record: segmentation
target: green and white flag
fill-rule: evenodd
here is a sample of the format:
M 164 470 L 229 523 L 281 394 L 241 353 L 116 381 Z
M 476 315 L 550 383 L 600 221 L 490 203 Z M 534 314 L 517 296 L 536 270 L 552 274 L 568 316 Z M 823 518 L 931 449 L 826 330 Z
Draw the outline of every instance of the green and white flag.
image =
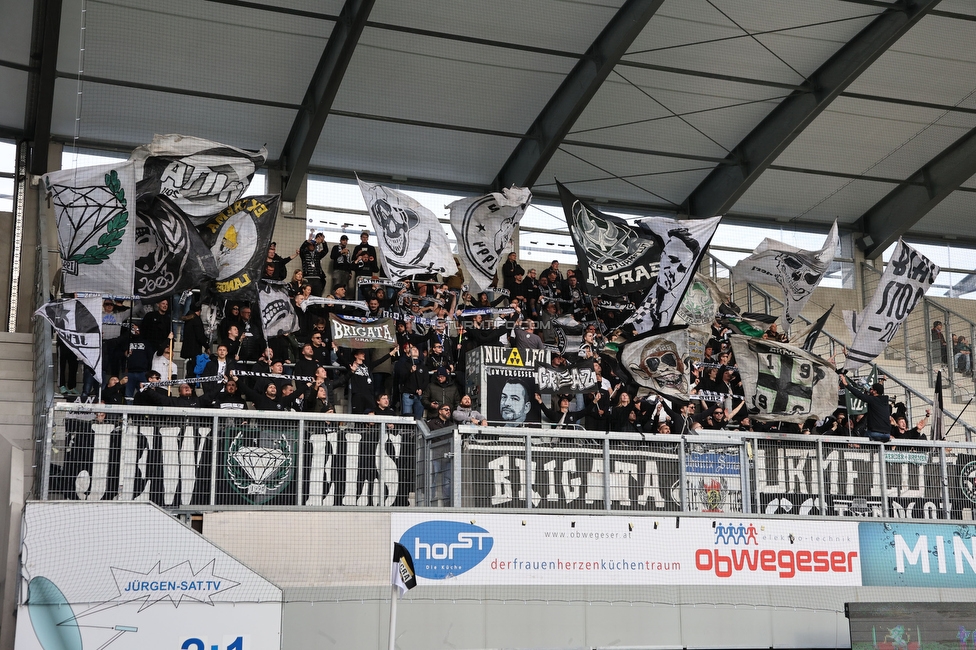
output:
M 852 417 L 856 415 L 862 415 L 867 413 L 867 403 L 854 396 L 850 391 L 845 389 L 845 401 L 848 417 Z M 877 367 L 873 366 L 867 381 L 867 386 L 869 387 L 878 381 Z
M 55 214 L 65 293 L 94 293 L 119 296 L 133 295 L 135 268 L 135 172 L 133 163 L 125 162 L 118 164 L 86 167 L 49 173 L 43 177 L 44 187 L 50 197 Z

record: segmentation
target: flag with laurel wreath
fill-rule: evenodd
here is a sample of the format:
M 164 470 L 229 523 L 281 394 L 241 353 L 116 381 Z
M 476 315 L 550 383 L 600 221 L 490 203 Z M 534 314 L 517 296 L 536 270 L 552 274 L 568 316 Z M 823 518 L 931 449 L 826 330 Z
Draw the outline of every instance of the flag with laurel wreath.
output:
M 44 187 L 51 200 L 56 219 L 65 293 L 97 293 L 119 296 L 132 296 L 135 271 L 135 172 L 133 163 L 123 162 L 117 164 L 86 167 L 49 173 L 43 177 Z

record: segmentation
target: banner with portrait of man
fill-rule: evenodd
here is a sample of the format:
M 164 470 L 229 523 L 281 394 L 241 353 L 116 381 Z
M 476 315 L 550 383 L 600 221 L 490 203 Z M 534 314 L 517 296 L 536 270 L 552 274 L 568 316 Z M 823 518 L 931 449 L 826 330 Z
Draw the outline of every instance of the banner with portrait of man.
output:
M 494 426 L 514 427 L 528 424 L 541 422 L 541 410 L 534 398 L 536 390 L 535 377 L 522 377 L 499 375 L 488 375 L 486 393 L 483 397 L 483 401 L 487 401 L 486 408 L 488 421 Z
M 668 327 L 672 324 L 693 279 L 697 269 L 722 218 L 716 217 L 706 219 L 678 221 L 664 217 L 655 217 L 642 220 L 639 224 L 641 230 L 652 235 L 663 242 L 658 272 L 653 287 L 631 317 L 625 322 L 633 325 L 637 335 Z

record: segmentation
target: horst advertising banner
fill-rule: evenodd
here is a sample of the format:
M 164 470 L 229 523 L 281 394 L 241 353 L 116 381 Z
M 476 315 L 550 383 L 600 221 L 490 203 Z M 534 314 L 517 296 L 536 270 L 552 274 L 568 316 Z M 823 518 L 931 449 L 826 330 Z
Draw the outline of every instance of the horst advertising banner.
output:
M 164 512 L 148 504 L 31 502 L 25 508 L 20 591 L 16 638 L 16 650 L 39 650 L 97 648 L 130 648 L 170 650 L 174 648 L 280 648 L 282 590 Z
M 861 550 L 858 544 L 858 524 L 853 522 L 792 521 L 709 518 L 669 518 L 658 522 L 624 517 L 469 514 L 443 515 L 395 513 L 391 514 L 391 538 L 411 551 L 420 589 L 426 585 L 711 585 L 856 586 L 861 584 Z

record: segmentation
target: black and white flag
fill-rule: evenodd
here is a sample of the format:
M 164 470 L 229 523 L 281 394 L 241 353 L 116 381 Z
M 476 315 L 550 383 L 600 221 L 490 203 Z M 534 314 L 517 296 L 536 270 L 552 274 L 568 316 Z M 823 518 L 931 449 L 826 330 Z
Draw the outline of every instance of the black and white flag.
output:
M 284 286 L 280 284 L 262 281 L 259 285 L 259 301 L 262 323 L 262 332 L 266 338 L 287 334 L 297 331 L 301 326 L 293 307 L 293 303 Z
M 835 369 L 824 361 L 795 346 L 789 344 L 737 335 L 732 335 L 730 339 L 742 382 L 748 414 L 758 420 L 771 420 L 801 423 L 810 417 L 821 418 L 833 412 L 837 406 L 838 386 Z
M 134 280 L 135 234 L 135 167 L 131 162 L 51 172 L 43 177 L 44 186 L 51 199 L 55 214 L 65 293 L 94 293 L 110 295 L 132 296 Z
M 631 292 L 650 289 L 655 281 L 655 267 L 660 259 L 663 243 L 648 232 L 630 225 L 621 218 L 604 214 L 580 200 L 562 185 L 556 182 L 569 229 L 576 251 L 581 272 L 580 277 L 589 294 L 620 296 Z
M 203 241 L 211 249 L 217 268 L 214 291 L 218 299 L 229 300 L 256 300 L 263 266 L 274 230 L 280 199 L 279 194 L 242 198 L 204 222 L 199 228 Z
M 844 316 L 852 335 L 853 342 L 848 349 L 844 370 L 855 370 L 877 357 L 894 337 L 915 306 L 934 282 L 941 268 L 900 239 L 882 275 L 874 295 L 864 310 L 859 313 L 845 311 Z
M 167 196 L 198 226 L 218 212 L 226 209 L 243 196 L 256 170 L 267 159 L 267 150 L 263 147 L 258 151 L 244 150 L 196 137 L 171 134 L 154 136 L 152 143 L 135 148 L 129 159 L 135 164 L 139 196 Z
M 599 381 L 594 367 L 594 363 L 592 359 L 575 366 L 560 368 L 540 361 L 536 368 L 536 390 L 541 394 L 570 393 L 579 393 L 590 392 L 599 386 Z
M 531 202 L 531 191 L 513 186 L 502 191 L 456 201 L 448 205 L 451 225 L 457 239 L 459 255 L 465 275 L 476 292 L 483 291 L 490 285 L 498 266 L 514 248 L 512 236 L 518 224 Z
M 660 257 L 659 270 L 653 287 L 635 313 L 624 322 L 633 325 L 637 334 L 668 327 L 672 324 L 710 242 L 722 218 L 716 217 L 706 219 L 678 221 L 663 216 L 641 220 L 639 227 L 664 242 Z
M 640 386 L 637 397 L 642 397 L 649 394 L 660 394 L 670 398 L 684 399 L 689 391 L 688 368 L 685 361 L 688 356 L 687 334 L 683 329 L 658 336 L 646 337 L 628 342 L 621 347 L 619 354 L 620 367 Z
M 197 287 L 216 279 L 217 267 L 212 252 L 206 245 L 188 217 L 168 198 L 159 195 L 151 203 L 139 201 L 136 224 L 135 295 L 145 300 L 159 299 Z
M 832 312 L 834 305 L 831 306 L 818 320 L 790 339 L 790 344 L 797 345 L 807 352 L 813 352 L 817 341 L 825 326 Z
M 391 278 L 398 281 L 418 274 L 439 274 L 445 277 L 453 275 L 458 271 L 445 232 L 435 215 L 429 210 L 407 195 L 387 187 L 365 183 L 359 179 L 359 185 L 378 238 L 377 249 L 386 274 Z
M 732 272 L 735 282 L 770 284 L 780 286 L 785 295 L 784 330 L 788 334 L 804 306 L 826 273 L 835 256 L 839 241 L 837 225 L 835 221 L 822 248 L 817 251 L 806 251 L 769 238 L 764 239 L 751 255 L 738 262 Z
M 98 377 L 101 371 L 101 353 L 102 299 L 98 296 L 75 299 L 68 299 L 44 304 L 34 313 L 44 318 L 50 323 L 61 340 L 87 366 L 93 369 Z
M 409 590 L 417 587 L 416 576 L 412 557 L 408 549 L 404 546 L 394 541 L 393 548 L 392 567 L 391 584 L 397 588 L 401 598 Z

